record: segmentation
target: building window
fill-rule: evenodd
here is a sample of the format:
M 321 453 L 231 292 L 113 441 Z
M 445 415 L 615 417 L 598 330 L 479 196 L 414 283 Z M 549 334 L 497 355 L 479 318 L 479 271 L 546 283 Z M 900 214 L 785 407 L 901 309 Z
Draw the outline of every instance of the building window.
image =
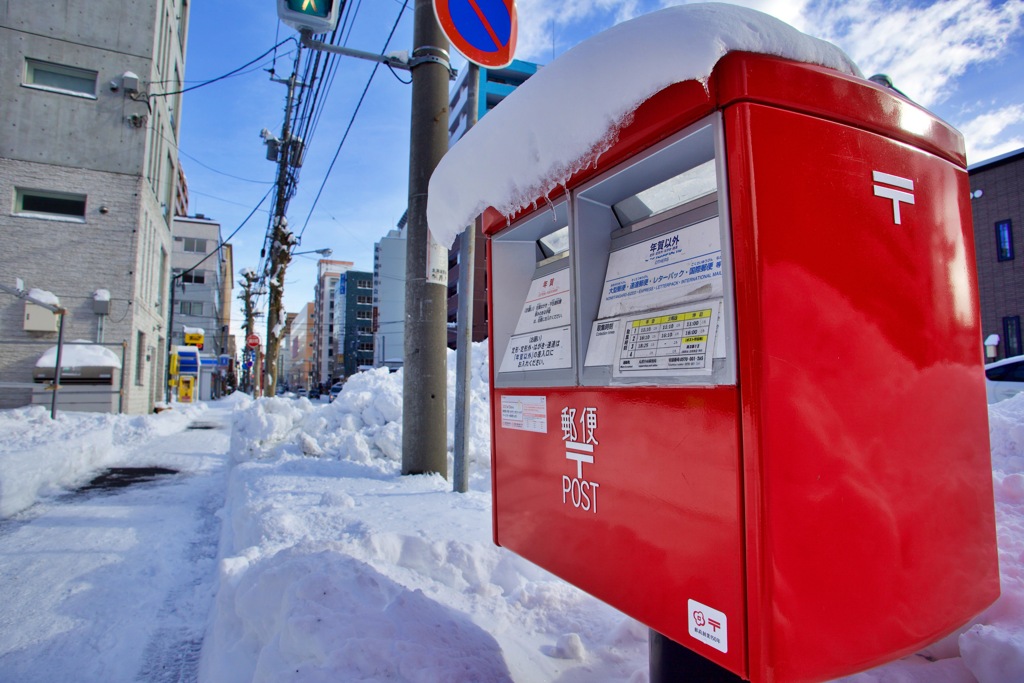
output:
M 372 311 L 356 311 L 356 318 L 363 320 L 368 320 L 372 319 Z
M 181 283 L 192 284 L 205 284 L 205 271 L 193 271 L 182 274 Z
M 145 353 L 145 334 L 140 331 L 137 334 L 136 363 L 135 364 L 135 374 L 134 381 L 137 386 L 143 385 Z
M 1014 259 L 1014 250 L 1011 220 L 1004 220 L 996 223 L 995 225 L 997 245 L 997 255 L 998 261 L 1006 261 Z
M 357 288 L 372 289 L 372 284 L 370 280 L 358 280 L 356 284 Z
M 207 239 L 185 237 L 183 239 L 184 251 L 188 253 L 206 253 L 207 247 Z
M 203 302 L 187 301 L 181 301 L 179 304 L 179 311 L 180 315 L 203 316 Z
M 51 217 L 65 219 L 75 219 L 83 223 L 85 217 L 86 209 L 86 195 L 16 188 L 15 193 L 15 205 L 14 210 L 15 214 L 39 217 Z
M 1024 351 L 1022 351 L 1021 336 L 1021 323 L 1020 316 L 1011 316 L 1009 317 L 1003 317 L 1003 324 L 1005 352 L 1006 357 L 1021 355 Z
M 31 87 L 82 97 L 96 99 L 96 85 L 98 73 L 94 71 L 82 69 L 31 59 L 26 59 L 26 68 L 24 85 Z
M 372 296 L 367 296 L 361 295 L 357 297 L 356 304 L 368 304 L 366 305 L 372 304 Z

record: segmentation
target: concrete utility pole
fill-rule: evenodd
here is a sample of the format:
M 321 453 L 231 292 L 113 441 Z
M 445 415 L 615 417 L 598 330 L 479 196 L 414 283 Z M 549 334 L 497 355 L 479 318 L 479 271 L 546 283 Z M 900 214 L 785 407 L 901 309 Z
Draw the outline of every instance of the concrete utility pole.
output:
M 255 314 L 253 297 L 254 293 L 254 287 L 259 278 L 257 274 L 251 269 L 247 268 L 239 272 L 242 278 L 241 291 L 237 298 L 243 302 L 243 310 L 245 321 L 244 329 L 247 338 L 254 333 Z M 248 380 L 246 388 L 251 389 L 254 384 L 252 380 L 255 368 L 255 364 L 247 374 Z
M 478 217 L 461 235 L 459 259 L 458 302 L 456 364 L 456 397 L 454 435 L 453 491 L 464 493 L 468 491 L 468 467 L 470 400 L 470 362 L 472 353 L 474 292 L 476 256 L 476 233 L 481 224 Z M 467 105 L 469 112 L 467 132 L 477 123 L 479 107 L 479 91 L 480 73 L 478 64 L 470 62 L 466 76 L 468 88 Z
M 447 478 L 446 399 L 446 326 L 447 258 L 431 273 L 428 253 L 432 248 L 426 217 L 428 183 L 431 175 L 447 149 L 449 58 L 449 44 L 435 18 L 431 0 L 416 0 L 414 19 L 414 49 L 412 53 L 412 100 L 405 310 L 406 322 L 403 398 L 403 474 L 438 473 Z
M 290 124 L 297 79 L 297 71 L 302 49 L 300 44 L 297 50 L 292 76 L 285 82 L 288 88 L 284 120 L 280 141 L 275 209 L 273 214 L 270 250 L 267 263 L 267 271 L 269 287 L 265 364 L 266 370 L 266 395 L 276 396 L 277 362 L 280 346 L 280 336 L 284 327 L 283 294 L 284 281 L 287 267 L 291 259 L 291 250 L 296 242 L 295 236 L 287 227 L 286 211 L 294 183 L 291 167 L 301 164 L 301 141 L 292 140 Z

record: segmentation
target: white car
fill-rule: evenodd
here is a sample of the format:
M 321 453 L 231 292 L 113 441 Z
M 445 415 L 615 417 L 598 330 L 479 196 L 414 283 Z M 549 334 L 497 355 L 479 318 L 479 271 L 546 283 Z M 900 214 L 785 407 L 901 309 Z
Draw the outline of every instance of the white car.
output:
M 343 383 L 339 382 L 331 386 L 329 392 L 329 402 L 333 402 L 337 397 L 343 388 Z
M 985 365 L 987 402 L 991 404 L 1004 400 L 1024 391 L 1024 355 L 1011 357 Z

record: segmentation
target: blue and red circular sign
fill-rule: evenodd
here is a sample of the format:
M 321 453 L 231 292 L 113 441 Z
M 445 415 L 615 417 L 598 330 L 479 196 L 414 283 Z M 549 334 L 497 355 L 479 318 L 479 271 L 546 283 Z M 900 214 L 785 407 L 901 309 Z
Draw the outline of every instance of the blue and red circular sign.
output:
M 515 0 L 433 0 L 434 9 L 441 28 L 453 46 L 470 61 L 486 68 L 503 68 L 512 62 L 517 40 L 518 24 Z

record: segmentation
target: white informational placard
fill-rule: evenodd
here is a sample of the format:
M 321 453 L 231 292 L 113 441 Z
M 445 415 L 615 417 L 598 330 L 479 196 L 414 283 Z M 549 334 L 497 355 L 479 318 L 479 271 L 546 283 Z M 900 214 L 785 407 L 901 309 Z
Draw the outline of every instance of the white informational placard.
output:
M 532 332 L 511 337 L 499 370 L 500 373 L 511 372 L 571 368 L 571 328 L 567 325 L 562 327 Z
M 547 433 L 546 396 L 512 396 L 502 395 L 501 400 L 501 428 L 542 433 Z
M 618 331 L 622 321 L 618 318 L 607 320 L 597 320 L 593 324 L 585 362 L 585 366 L 605 366 L 612 365 L 614 361 L 618 338 Z
M 668 306 L 677 303 L 723 296 L 721 239 L 718 216 L 696 224 L 651 238 L 612 252 L 609 257 L 598 317 L 605 318 Z
M 429 284 L 439 284 L 447 287 L 448 281 L 448 249 L 434 239 L 431 233 L 428 230 L 426 269 L 426 282 Z
M 567 266 L 562 270 L 537 278 L 532 281 L 519 319 L 515 329 L 517 335 L 539 330 L 566 325 L 570 320 L 570 285 L 569 270 Z
M 676 376 L 710 374 L 719 322 L 721 299 L 717 299 L 651 313 L 623 317 L 613 370 L 613 377 Z

